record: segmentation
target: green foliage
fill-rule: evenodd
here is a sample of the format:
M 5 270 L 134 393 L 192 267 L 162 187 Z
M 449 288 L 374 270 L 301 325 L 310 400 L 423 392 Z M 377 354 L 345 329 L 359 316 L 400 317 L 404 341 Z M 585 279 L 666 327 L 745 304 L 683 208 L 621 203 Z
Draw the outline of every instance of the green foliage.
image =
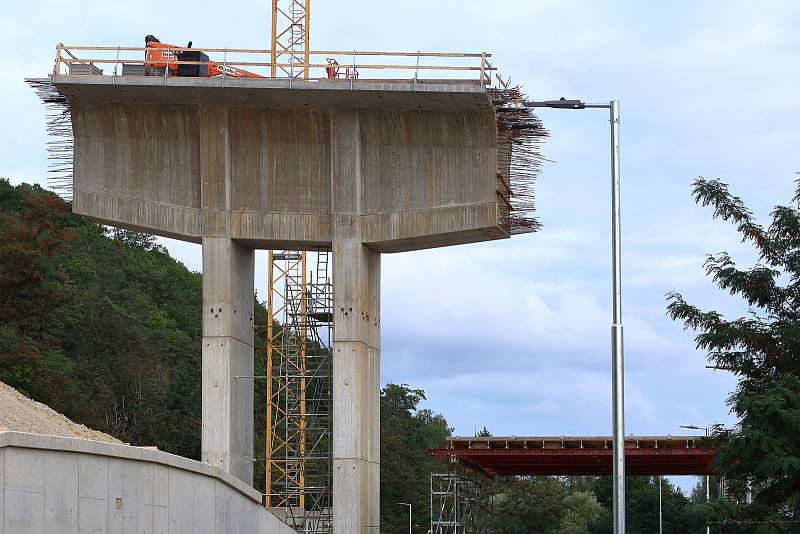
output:
M 590 525 L 600 517 L 603 509 L 593 494 L 581 492 L 577 492 L 566 496 L 563 501 L 563 511 L 558 530 L 558 534 L 582 534 L 587 532 Z
M 647 534 L 658 531 L 658 502 L 659 484 L 658 477 L 639 477 L 626 477 L 626 531 L 632 534 Z M 702 514 L 704 505 L 693 503 L 678 489 L 673 486 L 667 479 L 662 479 L 662 514 L 663 532 L 668 533 L 701 532 L 705 524 Z M 594 493 L 604 509 L 604 513 L 593 522 L 589 531 L 596 534 L 611 532 L 613 527 L 612 504 L 613 487 L 611 477 L 600 477 L 595 480 Z
M 157 445 L 160 449 L 199 459 L 200 397 L 201 280 L 155 244 L 152 237 L 130 231 L 110 230 L 72 214 L 68 203 L 36 186 L 11 186 L 5 179 L 0 184 L 0 379 L 75 420 L 136 445 Z
M 488 430 L 486 426 L 484 425 L 482 429 L 476 433 L 476 437 L 492 437 L 492 433 Z
M 430 526 L 430 473 L 443 468 L 427 455 L 427 448 L 443 447 L 451 431 L 444 417 L 427 409 L 417 409 L 418 404 L 426 398 L 422 390 L 409 388 L 406 384 L 388 384 L 381 391 L 381 440 L 380 444 L 381 462 L 380 468 L 381 490 L 381 532 L 407 532 L 408 518 L 408 508 L 397 503 L 411 503 L 413 512 L 412 523 L 424 527 Z M 428 531 L 419 528 L 414 531 Z
M 496 532 L 504 534 L 583 534 L 587 533 L 606 534 L 612 532 L 612 486 L 610 477 L 507 477 L 498 480 L 495 502 L 495 520 Z M 658 481 L 656 477 L 628 477 L 626 483 L 627 489 L 626 522 L 627 532 L 634 534 L 649 534 L 658 531 Z M 704 524 L 701 515 L 701 508 L 689 501 L 680 490 L 664 480 L 662 486 L 662 515 L 664 532 L 670 534 L 681 534 L 685 532 L 700 532 Z
M 538 477 L 508 477 L 499 481 L 495 498 L 495 524 L 497 531 L 506 534 L 527 534 L 531 533 L 551 534 L 573 532 L 585 532 L 586 527 L 600 512 L 600 505 L 593 496 L 582 493 L 570 494 L 562 481 L 553 477 L 536 476 Z
M 739 198 L 731 194 L 726 185 L 717 180 L 698 179 L 694 184 L 694 198 L 699 204 L 713 206 L 715 217 L 735 224 L 743 242 L 750 243 L 758 253 L 758 262 L 749 268 L 740 268 L 726 252 L 708 256 L 705 265 L 706 272 L 720 289 L 742 298 L 749 308 L 747 316 L 729 320 L 716 311 L 703 311 L 691 305 L 678 293 L 668 293 L 668 314 L 675 320 L 682 320 L 686 327 L 697 331 L 697 347 L 708 352 L 708 359 L 718 367 L 734 373 L 738 378 L 738 383 L 728 402 L 739 419 L 738 427 L 723 434 L 724 442 L 717 451 L 716 467 L 739 492 L 733 502 L 717 503 L 714 510 L 725 532 L 755 532 L 794 531 L 800 519 L 800 210 L 800 184 L 791 206 L 777 206 L 772 212 L 770 226 L 762 227 Z M 753 504 L 744 503 L 743 494 L 748 484 L 753 488 Z

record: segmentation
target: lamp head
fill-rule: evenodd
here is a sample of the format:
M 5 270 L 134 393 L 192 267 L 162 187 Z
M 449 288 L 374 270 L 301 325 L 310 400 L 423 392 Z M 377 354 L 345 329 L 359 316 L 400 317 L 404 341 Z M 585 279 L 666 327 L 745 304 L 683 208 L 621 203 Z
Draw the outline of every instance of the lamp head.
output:
M 544 107 L 562 109 L 583 109 L 586 107 L 585 103 L 580 100 L 574 99 L 567 99 L 562 97 L 558 100 L 536 101 L 529 101 L 524 103 L 526 107 Z

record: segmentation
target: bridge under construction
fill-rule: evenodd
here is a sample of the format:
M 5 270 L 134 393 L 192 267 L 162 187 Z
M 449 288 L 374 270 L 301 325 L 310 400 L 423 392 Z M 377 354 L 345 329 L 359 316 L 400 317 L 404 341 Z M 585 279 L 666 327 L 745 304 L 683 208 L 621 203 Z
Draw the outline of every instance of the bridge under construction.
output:
M 446 447 L 429 449 L 428 455 L 450 465 L 447 471 L 431 474 L 430 486 L 431 534 L 445 534 L 456 532 L 484 533 L 491 532 L 492 518 L 492 502 L 491 480 L 498 476 L 610 476 L 613 471 L 612 437 L 514 437 L 449 437 Z M 718 440 L 714 438 L 691 436 L 638 436 L 625 439 L 625 469 L 628 476 L 698 475 L 716 475 L 712 464 Z
M 57 166 L 53 184 L 71 198 L 74 212 L 104 223 L 202 244 L 203 266 L 203 402 L 202 461 L 252 485 L 254 461 L 253 380 L 266 380 L 268 422 L 265 505 L 298 532 L 370 532 L 379 521 L 380 254 L 507 238 L 539 229 L 533 207 L 533 185 L 540 159 L 537 147 L 547 134 L 540 121 L 521 102 L 519 90 L 491 77 L 496 72 L 487 53 L 408 53 L 294 50 L 289 56 L 270 50 L 174 47 L 149 36 L 145 47 L 58 45 L 52 77 L 30 81 L 51 109 L 50 129 Z M 267 375 L 255 377 L 253 304 L 254 256 L 256 249 L 270 250 Z
M 490 477 L 513 475 L 527 476 L 540 475 L 610 475 L 612 471 L 612 443 L 609 437 L 450 437 L 446 448 L 430 449 L 429 455 L 438 459 L 456 463 Z M 631 475 L 714 475 L 712 464 L 717 443 L 715 439 L 695 436 L 645 436 L 625 438 L 626 474 Z
M 309 40 L 309 0 L 273 0 L 271 47 L 264 49 L 170 45 L 149 34 L 143 46 L 94 46 L 58 44 L 51 76 L 29 81 L 52 111 L 47 126 L 52 135 L 53 187 L 72 200 L 73 211 L 100 222 L 202 245 L 203 279 L 202 376 L 202 465 L 175 462 L 175 469 L 215 478 L 248 500 L 263 503 L 251 532 L 368 533 L 379 526 L 380 464 L 379 427 L 381 254 L 502 239 L 538 230 L 533 190 L 541 159 L 538 146 L 549 133 L 524 102 L 524 95 L 498 75 L 490 53 L 312 50 Z M 486 476 L 545 474 L 610 474 L 611 438 L 530 438 L 450 438 L 447 448 L 430 450 L 430 455 Z M 714 447 L 695 438 L 665 436 L 626 440 L 628 474 L 706 474 Z M 254 324 L 255 250 L 268 251 L 267 325 Z M 263 460 L 254 455 L 254 382 L 263 381 L 266 397 L 266 444 Z M 185 476 L 185 485 L 175 483 L 175 496 L 193 492 L 192 510 L 202 510 L 214 497 Z M 266 490 L 259 500 L 252 491 L 254 462 L 264 461 Z M 120 445 L 96 453 L 135 459 L 137 454 Z M 267 337 L 267 354 L 254 355 L 254 332 Z M 264 357 L 266 375 L 254 375 L 254 359 Z M 175 532 L 194 532 L 204 521 L 193 516 L 188 529 Z M 155 453 L 138 461 L 168 462 Z M 218 532 L 231 531 L 222 519 Z M 236 514 L 226 505 L 219 514 Z

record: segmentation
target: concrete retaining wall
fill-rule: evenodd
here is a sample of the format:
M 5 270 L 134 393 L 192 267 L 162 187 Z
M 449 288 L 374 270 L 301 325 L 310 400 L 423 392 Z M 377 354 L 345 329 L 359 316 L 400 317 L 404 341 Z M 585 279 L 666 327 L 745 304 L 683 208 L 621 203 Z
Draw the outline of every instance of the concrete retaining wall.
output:
M 234 477 L 212 466 L 159 451 L 94 441 L 14 432 L 0 433 L 0 534 L 75 534 L 79 533 L 164 534 L 293 534 L 292 530 L 260 505 L 260 494 Z

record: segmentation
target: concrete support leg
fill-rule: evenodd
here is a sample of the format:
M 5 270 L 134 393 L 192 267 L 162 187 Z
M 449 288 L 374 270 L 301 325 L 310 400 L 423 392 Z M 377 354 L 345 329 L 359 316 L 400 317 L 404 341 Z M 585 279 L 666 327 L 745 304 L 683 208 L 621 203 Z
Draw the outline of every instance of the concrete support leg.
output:
M 202 373 L 202 461 L 218 466 L 251 485 L 253 469 L 253 382 L 251 378 L 235 379 L 236 376 L 252 377 L 253 373 L 254 341 L 253 326 L 254 300 L 254 251 L 226 237 L 203 237 L 203 310 Z
M 334 397 L 333 420 L 334 459 L 333 464 L 334 534 L 379 532 L 379 466 L 379 438 L 380 432 L 379 387 L 380 374 L 379 323 L 380 255 L 364 246 L 359 240 L 343 239 L 335 240 L 333 245 L 334 325 L 333 393 Z M 348 226 L 346 222 L 340 220 L 339 225 Z
M 380 373 L 379 333 L 380 295 L 380 254 L 362 245 L 361 218 L 361 140 L 359 116 L 355 111 L 331 112 L 331 193 L 334 313 L 333 350 L 333 534 L 379 533 L 380 485 L 379 437 L 380 433 L 379 389 Z

